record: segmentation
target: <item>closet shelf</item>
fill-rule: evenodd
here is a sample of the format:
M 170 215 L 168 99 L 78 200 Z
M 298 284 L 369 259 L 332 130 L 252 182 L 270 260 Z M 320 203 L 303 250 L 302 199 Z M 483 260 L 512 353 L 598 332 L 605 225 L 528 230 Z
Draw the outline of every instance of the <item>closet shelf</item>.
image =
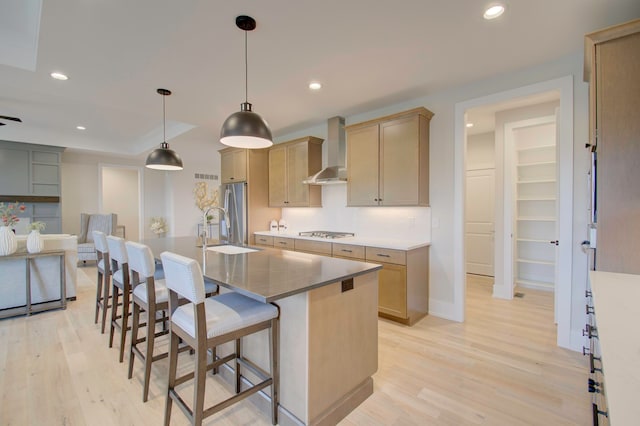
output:
M 556 221 L 555 217 L 534 216 L 531 216 L 527 217 L 523 216 L 524 217 L 518 217 L 517 220 L 520 221 L 539 221 L 550 222 L 554 222 Z
M 538 179 L 536 180 L 521 180 L 517 181 L 517 184 L 528 184 L 547 183 L 555 183 L 556 181 L 556 179 Z
M 551 261 L 547 261 L 532 259 L 518 258 L 517 261 L 519 263 L 525 263 L 543 265 L 551 266 L 555 266 L 555 262 Z
M 517 149 L 518 152 L 529 151 L 540 150 L 544 150 L 548 149 L 553 148 L 555 149 L 556 145 L 554 144 L 550 145 L 542 145 L 530 147 L 521 148 Z
M 524 163 L 520 163 L 516 166 L 521 167 L 539 166 L 544 165 L 555 165 L 556 163 L 556 161 L 546 161 L 544 162 L 538 162 Z
M 528 197 L 524 198 L 518 198 L 517 201 L 556 201 L 556 198 L 554 197 Z

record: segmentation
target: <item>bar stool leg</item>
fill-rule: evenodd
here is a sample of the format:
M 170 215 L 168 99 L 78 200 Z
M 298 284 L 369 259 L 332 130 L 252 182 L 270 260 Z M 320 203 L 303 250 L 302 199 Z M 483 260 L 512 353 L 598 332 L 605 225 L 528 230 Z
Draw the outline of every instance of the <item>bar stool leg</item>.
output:
M 177 370 L 178 352 L 178 347 L 180 338 L 172 332 L 170 332 L 169 353 L 168 387 L 165 409 L 164 425 L 169 426 L 173 399 L 173 395 L 175 392 L 175 386 Z
M 101 299 L 103 295 L 102 294 L 104 274 L 98 270 L 97 275 L 96 303 L 95 310 L 95 315 L 94 324 L 97 324 L 99 316 L 99 310 L 101 306 L 104 311 L 105 307 L 104 299 Z
M 241 385 L 241 379 L 240 368 L 241 366 L 239 360 L 241 356 L 241 338 L 237 338 L 235 344 L 235 355 L 236 353 L 235 361 L 235 390 L 236 394 L 240 393 Z
M 109 344 L 109 348 L 111 348 L 113 344 L 114 330 L 117 317 L 118 306 L 119 300 L 119 290 L 117 286 L 113 285 L 112 288 L 112 295 L 113 293 L 112 299 L 111 322 L 110 327 Z
M 152 366 L 155 335 L 156 313 L 155 309 L 147 308 L 147 328 L 145 361 L 145 375 L 144 379 L 143 402 L 147 402 L 149 391 L 151 370 Z M 131 356 L 133 356 L 132 352 Z
M 124 351 L 128 326 L 128 322 L 130 301 L 130 292 L 126 288 L 123 292 L 123 301 L 122 318 L 121 323 L 122 325 L 121 330 L 120 345 L 119 362 L 122 363 L 124 358 Z
M 134 346 L 135 348 L 137 343 L 138 337 L 139 321 L 140 313 L 140 308 L 138 304 L 134 303 L 132 315 L 132 329 L 130 351 L 129 360 L 128 375 L 128 379 L 131 379 L 133 374 L 133 368 L 135 356 L 134 351 Z M 147 400 L 143 398 L 144 402 Z
M 105 275 L 104 279 L 103 294 L 103 300 L 102 304 L 103 307 L 101 325 L 101 334 L 105 334 L 105 328 L 107 317 L 107 313 L 109 306 L 110 292 L 109 277 Z
M 207 366 L 207 351 L 205 342 L 199 341 L 196 350 L 196 368 L 194 378 L 194 391 L 193 420 L 192 424 L 198 426 L 202 424 L 204 411 L 205 385 Z

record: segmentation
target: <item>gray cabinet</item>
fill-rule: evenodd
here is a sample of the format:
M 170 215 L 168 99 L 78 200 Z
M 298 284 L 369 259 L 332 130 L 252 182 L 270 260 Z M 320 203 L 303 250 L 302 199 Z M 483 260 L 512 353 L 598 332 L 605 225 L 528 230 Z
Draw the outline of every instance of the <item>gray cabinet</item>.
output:
M 30 221 L 43 221 L 46 225 L 45 233 L 61 233 L 61 210 L 60 205 L 61 183 L 61 155 L 64 148 L 58 147 L 4 141 L 0 141 L 0 201 L 12 202 L 17 201 L 23 203 L 26 209 L 21 217 L 29 217 Z

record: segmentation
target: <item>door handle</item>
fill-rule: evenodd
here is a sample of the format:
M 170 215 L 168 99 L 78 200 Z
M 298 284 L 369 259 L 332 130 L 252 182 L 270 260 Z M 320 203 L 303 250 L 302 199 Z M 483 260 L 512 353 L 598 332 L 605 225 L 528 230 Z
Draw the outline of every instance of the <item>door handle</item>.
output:
M 559 241 L 557 240 L 553 240 L 548 242 L 551 244 L 553 244 L 557 246 L 559 245 Z

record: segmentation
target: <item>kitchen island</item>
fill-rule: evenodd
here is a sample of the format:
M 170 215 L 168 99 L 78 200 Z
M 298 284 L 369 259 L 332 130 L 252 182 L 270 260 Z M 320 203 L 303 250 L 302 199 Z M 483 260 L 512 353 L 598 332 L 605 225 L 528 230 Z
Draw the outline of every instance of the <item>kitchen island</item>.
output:
M 377 370 L 378 362 L 377 314 L 379 265 L 375 264 L 261 247 L 247 253 L 227 254 L 214 251 L 215 247 L 204 250 L 196 245 L 196 239 L 191 237 L 149 239 L 143 242 L 150 246 L 156 258 L 165 250 L 195 259 L 201 264 L 205 277 L 221 286 L 222 292 L 232 290 L 266 303 L 273 303 L 280 307 L 280 424 L 335 424 L 373 393 L 373 381 L 371 377 Z M 267 331 L 245 338 L 243 348 L 246 356 L 261 367 L 268 370 Z M 268 395 L 260 393 L 252 398 L 253 402 L 268 412 Z M 230 346 L 222 347 L 218 353 L 224 355 L 230 350 Z

